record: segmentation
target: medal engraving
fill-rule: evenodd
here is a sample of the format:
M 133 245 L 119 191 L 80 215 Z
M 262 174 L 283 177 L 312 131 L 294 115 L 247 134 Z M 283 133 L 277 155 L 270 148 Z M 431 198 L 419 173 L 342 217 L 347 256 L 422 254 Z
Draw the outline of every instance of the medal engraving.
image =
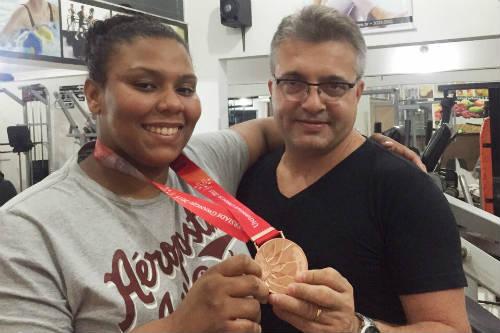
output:
M 259 264 L 263 271 L 262 278 L 267 285 L 272 293 L 279 293 L 286 294 L 288 285 L 295 281 L 295 276 L 300 272 L 308 269 L 307 259 L 302 249 L 296 243 L 284 238 L 276 238 L 268 241 L 259 248 L 255 257 L 255 261 Z

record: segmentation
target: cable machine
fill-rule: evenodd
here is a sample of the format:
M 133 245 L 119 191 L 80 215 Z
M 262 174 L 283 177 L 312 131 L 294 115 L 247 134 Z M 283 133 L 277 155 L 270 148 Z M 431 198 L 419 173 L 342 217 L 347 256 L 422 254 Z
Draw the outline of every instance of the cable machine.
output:
M 69 130 L 67 136 L 72 137 L 78 140 L 79 145 L 82 146 L 86 143 L 90 141 L 95 140 L 97 136 L 96 131 L 96 125 L 90 114 L 84 110 L 73 92 L 69 91 L 70 92 L 65 93 L 66 95 L 76 107 L 85 120 L 85 124 L 82 129 L 78 126 L 65 103 L 64 104 L 63 96 L 57 92 L 53 92 L 56 99 L 56 103 L 60 106 L 65 116 L 70 124 Z
M 22 94 L 22 99 L 4 87 L 0 89 L 0 93 L 4 94 L 22 106 L 23 110 L 23 122 L 27 130 L 21 128 L 24 126 L 11 126 L 9 132 L 9 144 L 14 148 L 14 152 L 22 152 L 25 154 L 26 182 L 27 187 L 31 186 L 46 177 L 49 173 L 53 171 L 53 162 L 54 160 L 52 147 L 51 116 L 50 103 L 48 90 L 41 84 L 20 87 Z M 26 142 L 30 143 L 33 146 L 25 150 Z M 24 148 L 20 150 L 19 146 L 23 146 Z M 20 176 L 22 179 L 22 173 L 20 169 Z

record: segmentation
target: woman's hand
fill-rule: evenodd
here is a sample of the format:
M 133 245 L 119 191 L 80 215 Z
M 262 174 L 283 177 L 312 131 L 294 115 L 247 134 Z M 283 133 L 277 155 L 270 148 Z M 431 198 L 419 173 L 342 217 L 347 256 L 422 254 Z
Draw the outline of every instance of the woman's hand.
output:
M 260 303 L 266 303 L 269 293 L 268 288 L 260 278 L 262 273 L 260 268 L 256 262 L 247 255 L 239 255 L 230 258 L 212 267 L 201 277 L 196 281 L 178 308 L 166 318 L 152 322 L 137 329 L 132 333 L 153 332 L 211 333 L 230 332 L 261 333 L 260 320 L 261 315 L 260 308 Z
M 418 155 L 407 147 L 390 138 L 383 135 L 379 133 L 374 133 L 370 138 L 383 146 L 387 149 L 404 158 L 415 164 L 418 168 L 425 172 L 428 172 L 425 166 Z

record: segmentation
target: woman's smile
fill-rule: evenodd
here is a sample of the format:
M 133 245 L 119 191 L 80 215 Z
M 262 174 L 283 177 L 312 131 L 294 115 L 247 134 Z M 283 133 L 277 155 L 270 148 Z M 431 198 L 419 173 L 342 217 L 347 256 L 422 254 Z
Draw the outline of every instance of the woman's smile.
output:
M 181 129 L 182 131 L 182 126 L 166 125 L 143 125 L 143 128 L 147 131 L 154 134 L 160 135 L 166 137 L 170 137 L 175 136 Z

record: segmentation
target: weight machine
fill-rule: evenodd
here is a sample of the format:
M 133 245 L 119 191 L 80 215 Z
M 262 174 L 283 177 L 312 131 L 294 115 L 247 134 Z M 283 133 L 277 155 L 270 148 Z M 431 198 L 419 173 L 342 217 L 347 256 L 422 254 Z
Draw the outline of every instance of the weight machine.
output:
M 63 99 L 63 96 L 57 92 L 53 92 L 56 99 L 56 103 L 60 106 L 65 116 L 70 124 L 69 130 L 67 136 L 72 137 L 78 140 L 79 145 L 82 146 L 86 143 L 90 141 L 95 140 L 97 136 L 96 131 L 96 124 L 89 113 L 85 111 L 81 105 L 73 92 L 69 91 L 64 93 L 76 107 L 85 120 L 85 124 L 81 130 L 77 124 L 69 109 L 66 105 Z
M 9 145 L 14 148 L 13 152 L 17 152 L 19 157 L 19 162 L 21 166 L 20 152 L 25 153 L 26 182 L 27 188 L 46 177 L 52 170 L 54 160 L 52 146 L 51 117 L 50 103 L 48 90 L 40 84 L 35 85 L 23 86 L 19 88 L 22 92 L 22 97 L 20 98 L 15 94 L 5 88 L 0 88 L 0 93 L 4 94 L 23 107 L 23 122 L 26 129 L 22 126 L 11 126 L 9 132 Z M 22 174 L 21 167 L 19 167 L 20 176 L 21 190 L 22 188 Z

